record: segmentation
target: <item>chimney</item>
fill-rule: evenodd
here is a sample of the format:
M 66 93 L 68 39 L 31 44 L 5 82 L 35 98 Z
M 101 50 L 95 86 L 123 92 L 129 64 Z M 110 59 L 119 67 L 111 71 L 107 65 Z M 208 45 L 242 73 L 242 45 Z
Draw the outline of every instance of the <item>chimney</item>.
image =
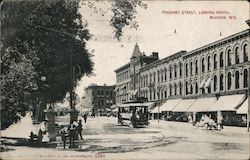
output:
M 246 22 L 250 28 L 250 19 L 246 21 Z
M 158 56 L 158 52 L 152 52 L 152 56 L 158 58 L 156 59 L 160 58 Z

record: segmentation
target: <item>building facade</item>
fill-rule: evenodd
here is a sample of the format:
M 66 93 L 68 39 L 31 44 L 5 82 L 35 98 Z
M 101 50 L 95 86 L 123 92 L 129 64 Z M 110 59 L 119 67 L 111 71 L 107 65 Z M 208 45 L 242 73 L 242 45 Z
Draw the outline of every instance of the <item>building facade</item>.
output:
M 115 105 L 115 96 L 114 92 L 115 86 L 109 86 L 105 85 L 101 86 L 97 85 L 91 85 L 86 88 L 85 87 L 85 92 L 84 107 L 88 108 L 91 112 L 99 113 L 106 112 L 114 103 Z
M 235 95 L 239 94 L 246 95 L 249 86 L 248 82 L 250 62 L 250 53 L 249 49 L 250 37 L 250 28 L 201 47 L 188 52 L 186 51 L 181 51 L 163 59 L 155 59 L 149 63 L 145 63 L 136 68 L 133 64 L 138 61 L 131 58 L 129 63 L 115 71 L 117 76 L 117 87 L 121 87 L 127 83 L 130 85 L 128 93 L 136 93 L 138 97 L 145 97 L 148 101 L 152 101 L 156 102 L 160 105 L 171 99 L 194 99 L 190 105 L 194 103 L 197 99 L 207 97 L 222 97 L 221 102 L 226 95 Z M 122 97 L 123 101 L 120 100 L 122 94 L 116 94 L 117 104 L 133 100 L 133 97 L 130 99 L 126 97 Z M 120 79 L 119 77 L 124 71 L 128 71 L 130 74 L 124 79 Z M 250 25 L 250 20 L 248 20 L 246 24 Z M 139 46 L 136 44 L 135 48 Z M 135 72 L 136 76 L 133 76 Z M 116 88 L 117 91 L 120 88 Z
M 134 100 L 134 99 L 139 97 L 140 87 L 141 87 L 140 83 L 140 79 L 141 69 L 145 67 L 149 64 L 155 61 L 159 60 L 158 54 L 157 52 L 153 52 L 151 56 L 146 56 L 145 53 L 142 53 L 139 48 L 138 44 L 136 44 L 131 57 L 130 62 L 115 70 L 116 74 L 116 86 L 115 90 L 116 94 L 116 103 L 118 104 Z

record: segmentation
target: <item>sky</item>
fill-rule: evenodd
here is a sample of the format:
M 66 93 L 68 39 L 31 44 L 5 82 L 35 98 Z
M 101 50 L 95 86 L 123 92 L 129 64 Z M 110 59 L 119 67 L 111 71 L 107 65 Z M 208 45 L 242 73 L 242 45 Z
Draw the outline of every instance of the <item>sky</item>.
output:
M 84 21 L 87 22 L 89 31 L 93 35 L 92 39 L 87 42 L 87 48 L 91 51 L 94 56 L 92 59 L 94 63 L 94 75 L 89 77 L 85 76 L 78 83 L 76 91 L 81 98 L 84 94 L 84 88 L 93 83 L 99 85 L 114 85 L 116 81 L 116 78 L 114 70 L 129 62 L 129 59 L 136 43 L 138 43 L 141 52 L 145 52 L 146 55 L 150 55 L 153 52 L 158 52 L 160 58 L 164 58 L 182 50 L 190 51 L 243 30 L 247 29 L 248 27 L 245 21 L 249 19 L 249 3 L 246 1 L 189 1 L 143 1 L 143 3 L 147 5 L 147 9 L 141 8 L 137 8 L 137 19 L 139 26 L 138 30 L 127 28 L 125 28 L 121 42 L 113 39 L 114 35 L 113 30 L 109 23 L 111 17 L 111 13 L 109 9 L 110 5 L 107 1 L 101 2 L 95 2 L 91 1 L 97 9 L 101 9 L 105 13 L 103 17 L 100 12 L 95 13 L 93 9 L 89 7 L 87 3 L 81 6 L 80 11 Z M 214 20 L 215 16 L 225 16 L 226 20 L 218 18 Z M 233 19 L 229 19 L 229 15 L 233 17 Z M 213 19 L 209 18 L 213 15 Z

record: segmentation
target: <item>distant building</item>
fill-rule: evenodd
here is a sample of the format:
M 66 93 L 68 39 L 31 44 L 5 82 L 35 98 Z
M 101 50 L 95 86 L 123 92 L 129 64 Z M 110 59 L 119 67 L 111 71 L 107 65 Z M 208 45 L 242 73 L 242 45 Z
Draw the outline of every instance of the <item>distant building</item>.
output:
M 104 112 L 108 109 L 110 109 L 111 105 L 115 104 L 115 96 L 114 92 L 115 86 L 108 86 L 104 84 L 103 86 L 95 85 L 91 85 L 86 88 L 85 87 L 85 91 L 84 106 L 85 107 L 90 109 L 90 111 L 94 111 L 96 113 L 100 112 L 98 113 Z

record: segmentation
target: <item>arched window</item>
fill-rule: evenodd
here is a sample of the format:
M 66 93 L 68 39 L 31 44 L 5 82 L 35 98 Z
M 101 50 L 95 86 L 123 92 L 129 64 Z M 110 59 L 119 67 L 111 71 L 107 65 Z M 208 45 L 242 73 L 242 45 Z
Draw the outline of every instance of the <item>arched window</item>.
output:
M 195 94 L 198 94 L 198 83 L 196 81 L 195 86 Z
M 235 64 L 239 64 L 240 60 L 239 55 L 239 47 L 236 47 L 235 50 Z
M 154 71 L 153 82 L 156 82 L 156 75 Z
M 152 74 L 150 74 L 150 78 L 149 82 L 152 82 Z
M 246 43 L 243 47 L 243 56 L 244 62 L 247 62 L 248 60 L 248 45 Z
M 182 95 L 182 83 L 180 83 L 179 86 L 179 94 Z
M 214 69 L 217 69 L 217 56 L 218 55 L 214 54 Z
M 160 82 L 160 71 L 158 71 L 157 74 L 157 81 Z
M 169 90 L 169 95 L 172 96 L 172 85 L 170 83 Z
M 165 75 L 164 79 L 166 82 L 167 78 L 167 69 L 165 69 L 165 72 L 164 77 Z
M 206 72 L 205 71 L 205 65 L 204 58 L 202 58 L 202 73 Z
M 174 95 L 177 95 L 177 87 L 175 83 L 174 86 Z
M 210 56 L 208 56 L 207 63 L 207 68 L 209 72 L 210 70 L 211 64 L 210 60 Z
M 164 70 L 162 70 L 161 73 L 161 82 L 165 81 L 164 80 Z
M 179 66 L 179 75 L 181 78 L 182 74 L 182 63 L 180 63 Z
M 194 75 L 193 74 L 193 64 L 194 63 L 190 62 L 190 76 Z
M 239 87 L 239 71 L 236 71 L 235 74 L 235 88 L 238 89 Z
M 220 68 L 222 68 L 224 64 L 223 56 L 223 52 L 221 52 L 220 55 Z
M 164 94 L 164 98 L 167 98 L 167 91 L 165 89 Z
M 186 70 L 186 76 L 188 76 L 188 66 L 187 62 L 185 66 Z
M 231 49 L 229 49 L 227 53 L 227 57 L 228 65 L 229 67 L 232 63 L 231 62 Z
M 223 74 L 221 74 L 220 77 L 220 91 L 222 91 L 224 87 L 224 85 L 222 84 L 224 84 L 223 80 L 224 80 Z
M 246 68 L 243 72 L 243 86 L 244 88 L 248 87 L 248 72 Z
M 174 65 L 174 75 L 175 79 L 177 76 L 177 67 L 178 66 Z
M 172 66 L 170 66 L 169 69 L 169 77 L 171 81 L 172 78 Z
M 193 86 L 194 85 L 190 84 L 190 94 L 193 94 Z
M 198 72 L 198 60 L 196 60 L 195 63 L 195 73 L 197 76 Z
M 228 75 L 228 79 L 227 88 L 229 91 L 231 88 L 231 73 L 229 71 Z
M 185 82 L 186 95 L 188 95 L 188 82 Z
M 214 92 L 216 92 L 217 88 L 217 76 L 215 74 L 214 79 Z

